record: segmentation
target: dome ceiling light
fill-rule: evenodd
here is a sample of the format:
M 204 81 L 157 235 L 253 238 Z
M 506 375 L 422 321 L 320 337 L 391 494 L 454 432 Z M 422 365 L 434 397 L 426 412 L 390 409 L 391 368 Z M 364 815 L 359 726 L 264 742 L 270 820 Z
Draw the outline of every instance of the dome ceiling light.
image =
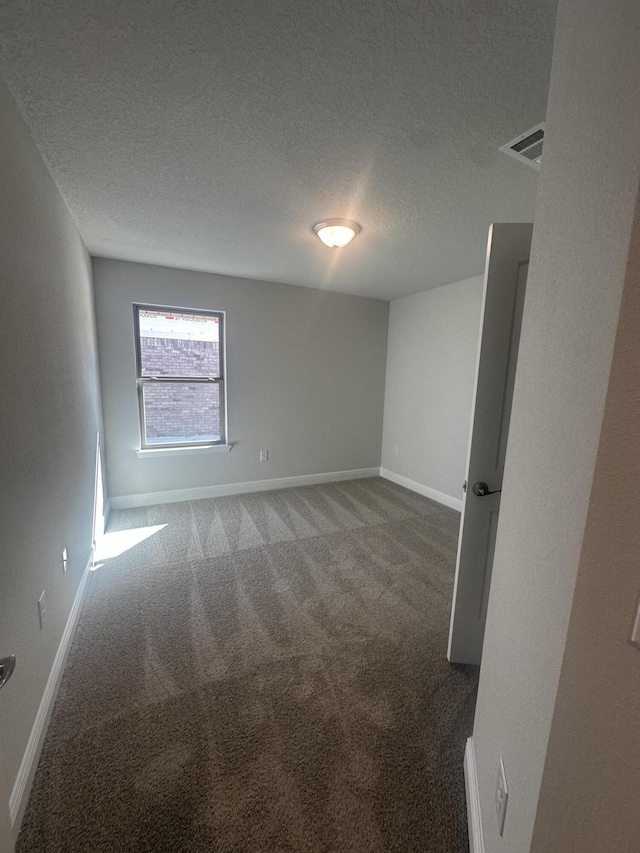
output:
M 355 222 L 343 219 L 330 219 L 318 223 L 313 226 L 313 231 L 320 239 L 324 244 L 331 248 L 337 249 L 346 246 L 361 231 L 361 227 Z

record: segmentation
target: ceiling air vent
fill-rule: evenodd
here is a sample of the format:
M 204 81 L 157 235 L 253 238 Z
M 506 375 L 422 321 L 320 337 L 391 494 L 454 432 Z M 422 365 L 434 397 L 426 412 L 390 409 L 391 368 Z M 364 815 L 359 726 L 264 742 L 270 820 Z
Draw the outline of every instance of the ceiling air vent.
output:
M 545 127 L 545 123 L 543 122 L 517 137 L 505 145 L 498 149 L 519 161 L 539 170 L 541 165 L 543 144 Z

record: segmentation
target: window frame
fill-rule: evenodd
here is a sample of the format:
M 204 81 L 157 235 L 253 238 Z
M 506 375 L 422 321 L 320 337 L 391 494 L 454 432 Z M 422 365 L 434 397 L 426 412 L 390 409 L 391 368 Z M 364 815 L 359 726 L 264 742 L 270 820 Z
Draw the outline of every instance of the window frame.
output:
M 133 303 L 135 359 L 136 363 L 136 379 L 138 402 L 140 438 L 140 452 L 168 450 L 173 451 L 192 448 L 215 448 L 227 445 L 226 365 L 226 315 L 224 311 L 219 311 L 137 303 Z M 142 370 L 142 360 L 140 326 L 140 310 L 203 316 L 217 317 L 219 328 L 219 375 L 214 377 L 182 376 L 144 376 Z M 216 441 L 146 442 L 146 420 L 144 402 L 144 386 L 149 383 L 154 384 L 168 383 L 189 384 L 199 383 L 207 385 L 216 384 L 220 386 L 219 395 L 220 407 L 219 418 L 220 438 Z

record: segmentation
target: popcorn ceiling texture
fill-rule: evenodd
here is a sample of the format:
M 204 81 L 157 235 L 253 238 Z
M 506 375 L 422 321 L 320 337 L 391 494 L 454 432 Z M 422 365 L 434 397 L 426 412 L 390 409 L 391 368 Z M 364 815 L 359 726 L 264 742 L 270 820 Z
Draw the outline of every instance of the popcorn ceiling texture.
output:
M 488 226 L 493 221 L 528 221 L 533 217 L 537 176 L 498 152 L 498 146 L 544 118 L 555 11 L 555 0 L 524 4 L 515 0 L 373 2 L 271 3 L 139 2 L 131 4 L 98 0 L 51 0 L 29 3 L 7 0 L 0 9 L 0 71 L 17 101 L 92 254 L 389 298 L 467 278 L 482 271 Z M 329 216 L 347 216 L 363 224 L 362 234 L 337 256 L 312 235 L 311 225 Z

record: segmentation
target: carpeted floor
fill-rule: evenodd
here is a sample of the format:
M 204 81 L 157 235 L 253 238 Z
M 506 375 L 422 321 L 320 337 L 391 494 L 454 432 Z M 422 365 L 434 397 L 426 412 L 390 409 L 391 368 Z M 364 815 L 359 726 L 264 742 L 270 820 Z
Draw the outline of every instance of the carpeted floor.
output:
M 16 851 L 175 853 L 183 851 L 288 851 L 459 853 L 468 850 L 462 764 L 465 740 L 471 732 L 477 672 L 447 664 L 446 644 L 459 514 L 379 478 L 113 512 L 106 547 L 122 546 L 126 530 L 166 525 L 93 572 Z

